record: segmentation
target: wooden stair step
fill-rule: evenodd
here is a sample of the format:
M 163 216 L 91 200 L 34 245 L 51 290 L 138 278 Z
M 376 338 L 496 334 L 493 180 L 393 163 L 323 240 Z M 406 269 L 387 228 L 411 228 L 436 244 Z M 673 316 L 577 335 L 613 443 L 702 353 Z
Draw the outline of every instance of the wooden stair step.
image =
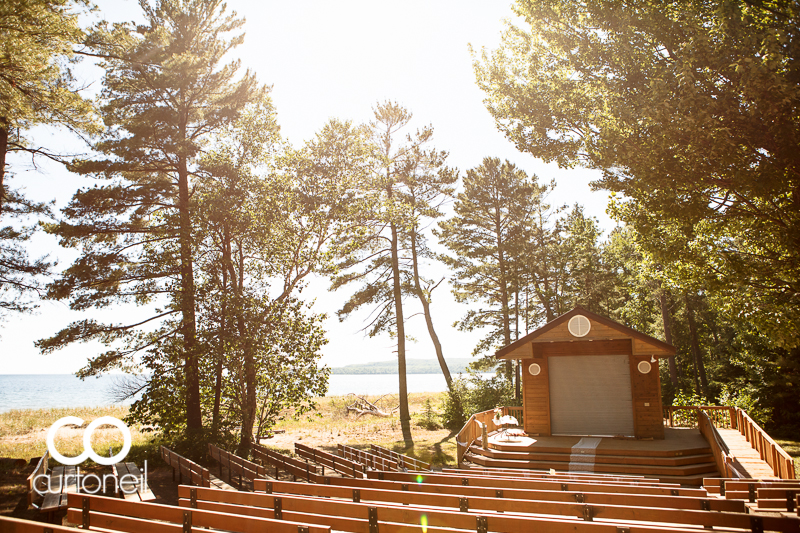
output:
M 680 457 L 690 455 L 702 455 L 711 453 L 711 448 L 707 446 L 691 448 L 676 450 L 668 450 L 650 449 L 646 450 L 636 449 L 594 448 L 595 455 L 616 455 L 654 457 Z M 534 446 L 525 450 L 534 453 L 568 453 L 573 449 L 568 447 L 540 446 Z M 489 444 L 489 448 L 504 452 L 517 452 L 521 449 L 519 445 L 512 443 L 507 444 L 492 442 Z M 474 442 L 480 447 L 481 438 L 479 438 Z
M 592 457 L 595 464 L 621 464 L 644 465 L 673 466 L 690 465 L 700 463 L 714 462 L 712 453 L 688 455 L 673 457 L 655 457 L 620 455 L 602 455 L 559 453 L 551 453 L 507 451 L 501 451 L 490 448 L 485 450 L 473 445 L 470 450 L 475 453 L 496 459 L 511 460 L 523 460 L 573 463 L 575 457 Z
M 690 465 L 674 466 L 642 465 L 634 465 L 622 463 L 613 464 L 587 463 L 585 471 L 600 473 L 641 474 L 651 476 L 683 476 L 699 474 L 704 474 L 708 477 L 717 471 L 715 462 L 704 462 Z M 469 454 L 468 461 L 487 467 L 533 469 L 542 469 L 571 470 L 565 467 L 570 463 L 557 462 L 522 460 L 509 460 L 495 459 L 479 454 Z M 579 463 L 571 463 L 578 469 Z

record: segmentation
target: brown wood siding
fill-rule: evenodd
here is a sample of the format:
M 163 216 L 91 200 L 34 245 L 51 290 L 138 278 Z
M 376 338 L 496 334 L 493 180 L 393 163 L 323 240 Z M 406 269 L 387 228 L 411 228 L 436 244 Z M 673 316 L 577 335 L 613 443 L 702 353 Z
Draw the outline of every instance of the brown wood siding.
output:
M 638 369 L 638 363 L 642 361 L 649 361 L 649 356 L 634 356 L 630 358 L 631 372 L 632 395 L 634 414 L 635 434 L 637 438 L 646 438 L 663 439 L 664 435 L 659 366 L 658 362 L 652 364 L 652 370 L 647 374 L 641 374 Z
M 538 357 L 530 358 L 530 354 L 528 359 L 522 359 L 523 385 L 524 429 L 527 434 L 534 436 L 550 436 L 550 418 L 549 385 L 547 357 Z M 527 369 L 532 362 L 541 365 L 541 373 L 537 376 L 532 376 Z
M 618 339 L 631 339 L 631 335 L 595 321 L 591 320 L 591 329 L 585 337 L 573 337 L 568 329 L 568 320 L 550 330 L 543 333 L 529 343 L 534 345 L 565 341 L 570 342 L 592 341 Z M 664 357 L 670 355 L 669 351 L 661 347 L 649 343 L 642 339 L 633 338 L 633 355 L 654 355 Z M 521 359 L 529 357 L 530 349 L 527 344 L 524 344 L 503 355 L 502 358 Z

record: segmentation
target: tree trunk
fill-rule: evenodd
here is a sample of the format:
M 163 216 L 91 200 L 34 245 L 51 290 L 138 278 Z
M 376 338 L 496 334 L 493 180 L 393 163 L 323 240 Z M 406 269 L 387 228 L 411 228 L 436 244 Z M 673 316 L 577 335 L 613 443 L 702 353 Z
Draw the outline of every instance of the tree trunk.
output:
M 242 347 L 244 366 L 244 398 L 242 404 L 242 415 L 240 441 L 237 453 L 242 457 L 248 457 L 253 441 L 253 429 L 255 422 L 257 406 L 255 356 L 251 338 L 247 330 L 247 325 L 244 317 L 240 311 L 238 317 L 240 339 L 245 340 Z M 238 309 L 242 309 L 244 305 L 244 276 L 245 260 L 241 245 L 238 246 L 239 280 L 238 284 L 239 290 L 237 297 L 239 301 Z M 259 327 L 271 327 L 267 324 Z
M 666 291 L 662 288 L 659 295 L 663 325 L 664 325 L 665 342 L 672 345 L 672 322 L 667 299 Z M 677 365 L 675 359 L 675 354 L 668 357 L 670 380 L 674 389 L 678 391 L 679 387 Z
M 503 331 L 505 346 L 511 345 L 509 299 L 506 274 L 506 268 L 502 237 L 502 230 L 499 210 L 496 210 L 495 227 L 498 251 L 499 283 L 501 302 L 501 311 Z M 505 360 L 505 369 L 506 379 L 513 384 L 513 368 L 511 360 Z
M 223 296 L 221 310 L 218 359 L 216 369 L 215 393 L 212 417 L 212 435 L 217 436 L 219 425 L 219 415 L 221 402 L 222 374 L 225 351 L 228 339 L 227 334 L 227 297 Z M 231 262 L 231 254 L 229 228 L 226 224 L 223 229 L 222 254 L 222 289 L 224 293 L 228 293 L 228 273 Z
M 411 244 L 412 262 L 414 281 L 414 288 L 423 309 L 423 313 L 430 338 L 431 338 L 440 367 L 448 388 L 451 389 L 452 381 L 451 375 L 444 356 L 440 341 L 435 331 L 430 310 L 430 304 L 425 293 L 421 287 L 419 272 L 417 251 L 416 244 L 416 230 L 412 230 L 411 235 Z
M 410 427 L 410 413 L 408 403 L 405 348 L 404 319 L 402 305 L 402 295 L 399 264 L 399 252 L 398 233 L 396 225 L 392 221 L 391 226 L 391 257 L 393 277 L 393 295 L 395 306 L 395 313 L 397 333 L 397 346 L 399 385 L 400 422 L 404 442 L 407 447 L 414 446 Z
M 5 119 L 0 119 L 0 219 L 2 218 L 3 208 L 6 198 L 4 176 L 5 174 L 6 158 L 8 146 L 8 129 L 9 127 Z
M 179 234 L 180 250 L 181 299 L 180 304 L 182 316 L 181 331 L 184 343 L 186 386 L 187 429 L 191 432 L 202 430 L 202 416 L 200 399 L 198 357 L 196 339 L 195 294 L 195 288 L 193 276 L 193 254 L 187 162 L 185 157 L 181 157 L 179 161 L 179 200 L 178 204 L 180 228 Z
M 700 384 L 703 397 L 707 400 L 709 400 L 708 388 L 708 383 L 702 355 L 699 344 L 695 319 L 694 311 L 688 298 L 685 298 L 687 309 L 687 315 L 690 329 L 691 341 L 691 345 L 695 361 L 696 375 L 699 374 Z

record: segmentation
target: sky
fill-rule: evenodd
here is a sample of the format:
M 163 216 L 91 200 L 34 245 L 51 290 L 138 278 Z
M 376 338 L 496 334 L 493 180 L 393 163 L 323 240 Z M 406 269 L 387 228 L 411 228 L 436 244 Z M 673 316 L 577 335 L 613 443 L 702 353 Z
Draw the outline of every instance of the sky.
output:
M 555 178 L 557 185 L 549 200 L 554 205 L 581 203 L 589 215 L 597 217 L 606 232 L 615 225 L 605 213 L 609 194 L 591 191 L 588 183 L 600 175 L 587 169 L 559 169 L 518 151 L 497 129 L 483 102 L 484 95 L 475 84 L 470 49 L 497 48 L 505 20 L 512 17 L 511 2 L 460 0 L 417 1 L 331 0 L 260 1 L 230 0 L 227 7 L 246 18 L 246 41 L 235 52 L 244 67 L 255 72 L 261 82 L 271 86 L 282 135 L 296 147 L 307 141 L 331 118 L 369 122 L 374 104 L 388 100 L 399 102 L 415 115 L 409 130 L 429 124 L 434 128 L 433 147 L 449 152 L 448 164 L 464 172 L 479 165 L 484 157 L 507 159 L 545 183 Z M 96 343 L 74 345 L 48 355 L 40 354 L 33 342 L 53 334 L 72 321 L 88 317 L 121 322 L 144 314 L 142 309 L 119 308 L 75 314 L 64 303 L 46 301 L 35 315 L 11 317 L 0 328 L 0 374 L 73 373 L 86 364 L 86 360 L 104 350 Z M 367 313 L 357 313 L 340 323 L 335 314 L 355 287 L 329 292 L 327 279 L 312 279 L 302 296 L 315 299 L 314 310 L 329 315 L 325 323 L 329 342 L 323 349 L 322 363 L 333 367 L 395 358 L 395 341 L 387 335 L 370 339 L 361 330 Z M 12 185 L 24 185 L 29 196 L 40 201 L 54 201 L 56 208 L 63 207 L 77 188 L 90 184 L 85 178 L 74 176 L 58 165 L 38 160 L 35 168 L 28 161 L 12 160 L 17 177 Z M 446 357 L 468 357 L 481 336 L 481 332 L 460 332 L 452 323 L 469 310 L 468 306 L 455 303 L 445 284 L 435 292 L 431 311 Z M 409 358 L 435 358 L 422 316 L 413 316 L 407 322 Z M 142 20 L 137 2 L 130 0 L 99 1 L 100 15 L 108 21 Z M 64 268 L 76 255 L 75 251 L 62 249 L 54 238 L 39 234 L 33 241 L 31 255 L 47 254 Z M 86 151 L 85 146 L 62 132 L 36 131 L 37 143 Z M 102 70 L 86 65 L 80 72 L 88 91 L 96 93 L 101 86 Z M 448 276 L 442 266 L 431 265 L 428 271 L 442 278 Z M 411 300 L 408 316 L 418 311 Z

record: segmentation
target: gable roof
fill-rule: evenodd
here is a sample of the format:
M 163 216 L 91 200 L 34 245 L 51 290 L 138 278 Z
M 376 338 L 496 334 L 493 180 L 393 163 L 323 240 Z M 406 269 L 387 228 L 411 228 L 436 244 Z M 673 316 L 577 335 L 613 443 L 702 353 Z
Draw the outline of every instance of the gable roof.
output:
M 624 335 L 641 341 L 653 347 L 670 355 L 674 355 L 676 351 L 675 347 L 665 342 L 645 334 L 607 318 L 596 314 L 577 305 L 571 310 L 496 352 L 495 357 L 500 358 L 529 343 L 536 342 L 552 342 L 544 339 L 536 341 L 542 335 L 556 328 L 565 324 L 575 315 L 582 315 L 587 317 L 590 321 L 602 324 Z M 581 342 L 582 338 L 576 338 L 570 342 Z M 592 339 L 582 339 L 587 342 Z

